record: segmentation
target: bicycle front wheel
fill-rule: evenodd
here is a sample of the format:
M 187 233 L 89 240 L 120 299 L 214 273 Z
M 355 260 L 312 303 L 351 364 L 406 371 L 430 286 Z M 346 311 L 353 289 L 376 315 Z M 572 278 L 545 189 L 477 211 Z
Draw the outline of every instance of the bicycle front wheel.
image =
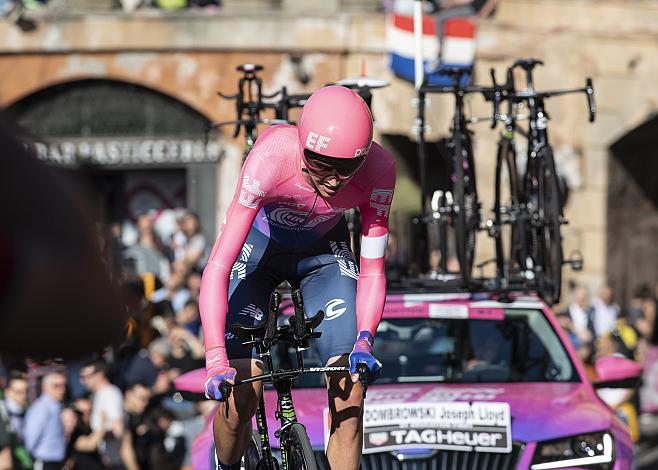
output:
M 278 464 L 273 459 L 273 465 L 268 465 L 268 462 L 263 457 L 263 453 L 260 440 L 259 432 L 254 430 L 252 432 L 251 438 L 248 444 L 243 457 L 242 468 L 245 470 L 278 470 Z
M 522 252 L 522 230 L 519 226 L 518 216 L 519 206 L 519 177 L 516 165 L 516 154 L 513 142 L 502 137 L 498 149 L 496 170 L 494 213 L 496 229 L 495 242 L 497 269 L 497 277 L 501 280 L 509 280 L 513 273 L 519 273 L 523 263 L 524 256 Z
M 461 278 L 465 288 L 469 286 L 474 261 L 476 236 L 479 225 L 479 207 L 477 197 L 475 178 L 474 160 L 469 140 L 463 139 L 459 145 L 455 146 L 455 170 L 456 180 L 454 184 L 454 194 L 457 210 L 455 218 L 457 256 L 459 261 Z
M 301 423 L 296 423 L 290 426 L 288 434 L 287 456 L 287 460 L 289 470 L 317 470 L 317 465 L 312 447 L 305 428 Z
M 543 213 L 542 224 L 540 228 L 540 247 L 543 272 L 540 278 L 540 293 L 543 299 L 550 305 L 559 302 L 561 291 L 563 257 L 562 248 L 561 225 L 561 199 L 559 185 L 552 150 L 549 145 L 542 149 L 541 163 L 543 168 L 540 177 L 540 196 L 539 203 L 540 214 Z

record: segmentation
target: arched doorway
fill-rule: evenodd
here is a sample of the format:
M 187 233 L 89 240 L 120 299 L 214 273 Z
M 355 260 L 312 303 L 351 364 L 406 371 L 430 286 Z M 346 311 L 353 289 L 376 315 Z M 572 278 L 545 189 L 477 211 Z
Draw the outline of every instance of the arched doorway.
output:
M 612 144 L 608 170 L 607 223 L 607 277 L 616 292 L 620 294 L 621 300 L 626 301 L 640 285 L 647 284 L 653 288 L 658 282 L 658 117 L 654 115 L 645 122 Z
M 222 149 L 217 142 L 205 142 L 204 129 L 208 119 L 194 109 L 172 97 L 137 84 L 104 79 L 86 79 L 59 84 L 43 89 L 12 104 L 7 110 L 38 142 L 39 153 L 42 158 L 70 167 L 85 167 L 102 195 L 109 221 L 134 220 L 137 214 L 146 210 L 179 207 L 188 207 L 198 212 L 206 236 L 211 240 L 215 236 L 217 195 L 217 172 Z

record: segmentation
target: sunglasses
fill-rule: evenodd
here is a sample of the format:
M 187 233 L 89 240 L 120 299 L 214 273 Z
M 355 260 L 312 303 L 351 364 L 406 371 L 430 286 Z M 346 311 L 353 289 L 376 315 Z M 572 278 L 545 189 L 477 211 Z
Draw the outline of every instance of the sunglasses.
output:
M 329 157 L 304 149 L 304 159 L 306 167 L 313 174 L 320 177 L 326 177 L 335 174 L 341 180 L 347 179 L 354 175 L 361 167 L 365 161 L 365 157 L 345 158 L 341 158 Z

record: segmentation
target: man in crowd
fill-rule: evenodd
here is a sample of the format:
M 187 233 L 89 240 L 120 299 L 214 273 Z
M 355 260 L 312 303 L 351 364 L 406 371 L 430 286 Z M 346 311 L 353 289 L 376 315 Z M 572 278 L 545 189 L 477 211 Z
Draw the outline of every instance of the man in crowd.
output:
M 63 415 L 64 426 L 69 428 L 69 453 L 67 461 L 67 467 L 76 470 L 104 470 L 105 468 L 98 449 L 104 438 L 104 433 L 102 429 L 95 432 L 91 430 L 91 423 L 92 403 L 88 396 L 81 396 L 76 399 L 69 408 L 65 409 Z
M 131 246 L 124 251 L 124 258 L 133 260 L 136 273 L 140 274 L 148 272 L 154 274 L 159 278 L 163 280 L 168 279 L 170 272 L 170 266 L 163 252 L 164 248 L 158 236 L 153 229 L 154 219 L 152 214 L 146 213 L 140 215 L 137 220 L 138 234 L 139 232 L 137 243 Z
M 32 405 L 28 410 L 25 419 L 24 437 L 27 450 L 36 459 L 35 468 L 40 468 L 44 470 L 60 470 L 64 464 L 67 444 L 64 430 L 61 419 L 62 405 L 66 390 L 66 376 L 60 372 L 51 372 L 42 379 L 42 394 Z
M 120 450 L 124 429 L 123 397 L 120 390 L 108 380 L 108 369 L 104 360 L 96 359 L 86 363 L 80 373 L 81 380 L 85 386 L 92 394 L 92 403 L 91 428 L 94 432 L 101 430 L 104 432 L 104 442 L 102 456 L 105 464 L 112 468 L 121 466 Z
M 201 284 L 202 275 L 202 271 L 197 269 L 193 269 L 189 274 L 187 280 L 187 289 L 189 293 L 189 299 L 193 300 L 198 302 Z
M 155 291 L 151 297 L 151 302 L 155 304 L 165 301 L 170 302 L 175 312 L 179 312 L 184 306 L 189 299 L 190 293 L 185 287 L 186 278 L 185 277 L 184 266 L 179 262 L 174 263 L 174 269 L 165 282 L 163 287 Z
M 31 469 L 33 465 L 32 460 L 24 445 L 24 419 L 28 401 L 28 383 L 26 374 L 21 371 L 14 370 L 8 374 L 6 388 L 3 390 L 5 396 L 0 402 L 0 447 L 7 446 L 6 454 L 10 454 L 11 463 L 7 466 L 3 466 L 2 458 L 0 458 L 0 469 L 11 467 L 15 470 L 26 469 Z
M 14 434 L 19 442 L 23 442 L 24 419 L 28 400 L 28 385 L 26 375 L 17 371 L 12 371 L 9 375 L 6 387 L 4 391 L 4 401 L 0 406 L 3 406 L 8 416 L 10 432 Z
M 153 341 L 146 350 L 141 350 L 128 367 L 124 376 L 124 382 L 127 387 L 140 383 L 147 385 L 156 394 L 165 393 L 169 387 L 169 383 L 165 369 L 166 365 L 166 359 L 170 351 L 168 340 L 164 338 L 160 338 Z
M 195 336 L 198 336 L 201 324 L 200 322 L 199 307 L 197 302 L 193 300 L 188 300 L 181 311 L 177 312 L 176 319 L 176 324 L 188 331 Z
M 206 240 L 200 229 L 199 217 L 195 212 L 187 211 L 182 220 L 181 228 L 187 239 L 183 253 L 183 257 L 182 261 L 185 263 L 187 270 L 196 269 L 202 270 L 205 266 L 206 250 Z
M 593 353 L 592 346 L 594 338 L 594 332 L 592 308 L 589 301 L 589 290 L 584 286 L 575 286 L 571 292 L 572 299 L 565 312 L 571 320 L 573 332 L 577 336 L 580 346 L 589 350 L 588 357 Z
M 615 329 L 615 324 L 620 312 L 620 308 L 618 304 L 614 302 L 614 296 L 612 288 L 608 285 L 604 285 L 600 289 L 597 297 L 592 301 L 592 321 L 595 334 L 598 339 Z
M 145 418 L 145 412 L 149 404 L 151 397 L 151 391 L 149 387 L 141 383 L 136 383 L 126 390 L 124 398 L 124 405 L 126 413 L 127 433 L 130 437 L 130 441 L 135 452 L 137 462 L 140 468 L 147 468 L 148 444 L 148 428 Z

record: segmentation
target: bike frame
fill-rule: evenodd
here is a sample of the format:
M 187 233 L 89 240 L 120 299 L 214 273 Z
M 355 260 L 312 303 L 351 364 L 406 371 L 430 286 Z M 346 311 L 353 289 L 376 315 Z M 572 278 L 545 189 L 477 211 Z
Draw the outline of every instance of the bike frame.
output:
M 516 148 L 514 140 L 514 135 L 516 128 L 516 120 L 514 114 L 514 106 L 510 100 L 508 103 L 508 109 L 504 122 L 505 126 L 503 131 L 500 135 L 497 146 L 495 194 L 494 205 L 494 218 L 496 251 L 497 253 L 496 261 L 497 281 L 502 288 L 508 287 L 511 275 L 506 268 L 503 256 L 503 242 L 501 238 L 501 233 L 503 222 L 500 201 L 501 197 L 500 190 L 501 185 L 500 180 L 502 176 L 502 168 L 505 162 L 513 176 L 518 183 L 518 175 L 516 164 Z M 506 208 L 507 213 L 515 219 L 509 222 L 513 225 L 512 230 L 516 229 L 515 225 L 519 223 L 521 216 L 517 214 L 519 207 L 519 201 L 518 184 L 516 185 L 510 180 L 510 191 L 516 186 L 516 194 L 511 195 L 517 199 L 512 203 L 516 203 L 516 207 Z M 514 251 L 514 246 L 510 246 L 510 258 L 512 258 Z
M 433 221 L 438 224 L 439 246 L 441 257 L 439 268 L 439 274 L 444 275 L 448 274 L 447 263 L 448 259 L 447 252 L 447 228 L 448 218 L 444 211 L 438 218 L 425 216 L 425 194 L 427 185 L 425 170 L 425 148 L 424 130 L 426 93 L 449 93 L 454 96 L 455 110 L 453 117 L 449 147 L 452 149 L 452 169 L 451 180 L 454 187 L 457 183 L 465 185 L 466 170 L 472 180 L 464 187 L 462 200 L 455 200 L 452 204 L 451 211 L 453 215 L 465 210 L 465 201 L 467 194 L 473 194 L 475 198 L 475 220 L 479 222 L 479 212 L 477 198 L 474 163 L 471 140 L 464 111 L 464 98 L 467 93 L 491 93 L 494 89 L 481 87 L 462 87 L 460 83 L 463 74 L 463 70 L 458 69 L 451 73 L 455 85 L 447 87 L 443 86 L 423 85 L 419 91 L 417 124 L 419 128 L 418 133 L 418 152 L 421 169 L 421 183 L 422 203 L 421 208 L 424 222 Z M 469 268 L 462 268 L 462 283 L 468 286 L 470 279 Z M 467 153 L 464 159 L 464 149 Z M 455 198 L 455 191 L 451 193 Z
M 236 120 L 214 123 L 210 123 L 207 127 L 206 131 L 228 125 L 234 125 L 233 138 L 238 136 L 243 127 L 245 132 L 245 149 L 243 155 L 243 161 L 247 157 L 257 139 L 259 124 L 291 124 L 288 111 L 292 108 L 299 108 L 303 106 L 310 95 L 289 95 L 285 86 L 271 94 L 264 94 L 262 79 L 257 75 L 264 67 L 254 64 L 242 64 L 235 68 L 244 75 L 238 79 L 238 92 L 234 94 L 226 94 L 218 92 L 219 96 L 227 100 L 235 100 Z M 274 110 L 275 119 L 261 119 L 261 113 L 266 110 Z M 278 97 L 279 101 L 264 101 Z
M 533 72 L 534 67 L 543 63 L 535 59 L 517 61 L 509 68 L 505 99 L 509 102 L 509 112 L 506 121 L 506 130 L 500 142 L 504 139 L 513 145 L 513 134 L 517 130 L 515 126 L 516 116 L 511 115 L 515 104 L 526 102 L 529 108 L 527 142 L 527 164 L 519 194 L 521 205 L 518 216 L 522 221 L 529 220 L 532 266 L 525 266 L 527 272 L 530 268 L 539 276 L 535 276 L 537 287 L 543 292 L 547 278 L 546 269 L 549 265 L 555 272 L 553 276 L 553 299 L 545 299 L 550 303 L 559 301 L 562 266 L 564 262 L 561 247 L 562 240 L 559 227 L 563 222 L 562 205 L 558 202 L 557 217 L 547 215 L 545 182 L 544 176 L 547 169 L 553 180 L 553 190 L 557 192 L 556 197 L 560 199 L 556 168 L 552 150 L 548 140 L 548 123 L 549 117 L 545 109 L 544 100 L 549 97 L 580 92 L 587 93 L 590 123 L 594 120 L 596 109 L 593 96 L 592 82 L 588 78 L 584 88 L 536 92 L 534 87 Z M 523 68 L 526 74 L 527 90 L 515 91 L 513 83 L 513 70 L 517 67 Z M 557 226 L 555 233 L 557 240 L 549 239 L 540 239 L 548 236 L 548 225 L 552 220 Z M 550 243 L 558 243 L 557 259 L 551 259 Z M 528 253 L 527 241 L 523 236 L 521 242 L 524 259 Z M 500 221 L 500 207 L 495 207 L 496 221 Z M 498 270 L 500 275 L 501 260 L 498 260 Z
M 304 374 L 311 373 L 317 373 L 340 372 L 349 373 L 349 367 L 335 366 L 305 368 L 302 352 L 309 347 L 309 340 L 321 334 L 313 331 L 313 321 L 324 316 L 319 316 L 320 312 L 312 319 L 305 319 L 301 292 L 297 289 L 293 289 L 292 296 L 295 307 L 295 324 L 286 330 L 277 327 L 280 295 L 277 291 L 273 293 L 264 337 L 256 337 L 255 333 L 251 333 L 251 338 L 243 343 L 256 348 L 257 354 L 264 360 L 268 372 L 242 380 L 236 380 L 235 386 L 259 381 L 265 383 L 272 383 L 277 393 L 277 410 L 274 417 L 282 423 L 275 432 L 275 436 L 280 439 L 282 470 L 289 470 L 288 454 L 289 442 L 289 432 L 292 425 L 298 422 L 295 411 L 291 391 L 294 380 Z M 263 392 L 261 394 L 256 414 L 256 420 L 261 445 L 262 457 L 258 465 L 266 470 L 277 470 L 270 443 Z M 271 354 L 271 348 L 280 340 L 295 346 L 296 352 L 297 367 L 289 370 L 275 370 Z M 366 377 L 367 372 L 363 372 L 359 369 L 360 379 L 364 388 L 364 395 L 367 388 Z M 225 411 L 228 415 L 228 403 Z
M 289 370 L 273 371 L 273 367 L 271 355 L 262 355 L 266 362 L 269 370 L 272 371 L 240 381 L 236 381 L 235 386 L 260 381 L 266 383 L 272 383 L 277 393 L 277 409 L 275 416 L 281 423 L 279 427 L 275 432 L 275 436 L 280 439 L 281 447 L 282 470 L 288 470 L 286 443 L 288 438 L 288 431 L 291 425 L 298 422 L 295 411 L 291 392 L 294 379 L 306 373 L 350 372 L 348 367 L 334 366 L 305 368 L 303 364 L 302 349 L 296 351 L 298 364 L 297 368 Z M 262 459 L 265 470 L 275 470 L 275 465 L 270 442 L 263 394 L 262 392 L 255 416 L 263 454 Z

